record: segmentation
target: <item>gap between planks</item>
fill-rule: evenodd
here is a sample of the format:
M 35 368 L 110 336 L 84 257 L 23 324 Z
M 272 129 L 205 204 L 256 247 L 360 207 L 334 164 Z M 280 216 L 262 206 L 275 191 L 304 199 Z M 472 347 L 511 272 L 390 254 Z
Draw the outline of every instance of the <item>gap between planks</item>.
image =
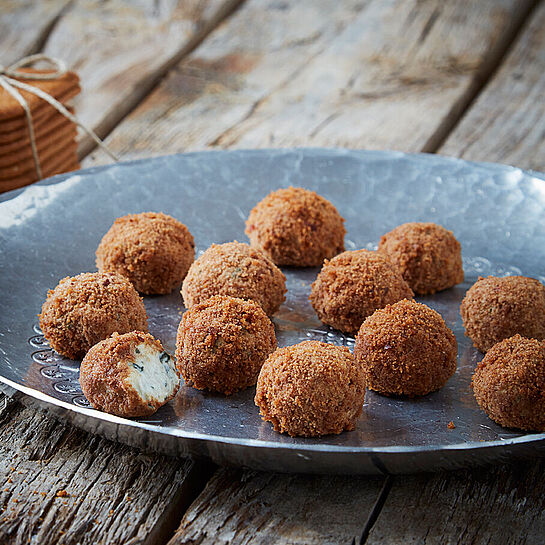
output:
M 179 523 L 181 516 L 204 489 L 215 468 L 211 463 L 146 454 L 80 430 L 31 405 L 27 407 L 19 402 L 23 396 L 15 391 L 5 396 L 3 386 L 0 390 L 0 428 L 6 442 L 0 445 L 0 472 L 6 479 L 0 491 L 0 543 L 5 544 L 21 545 L 31 540 L 46 543 L 56 542 L 57 536 L 64 536 L 60 542 L 66 545 L 95 543 L 98 538 L 108 544 L 121 542 L 133 545 L 163 545 L 171 538 Z M 66 497 L 59 498 L 55 492 L 60 489 L 67 490 Z
M 42 30 L 38 35 L 35 41 L 26 53 L 26 55 L 31 55 L 39 53 L 43 50 L 50 36 L 54 30 L 61 19 L 73 5 L 75 0 L 69 0 L 49 23 Z
M 513 45 L 527 24 L 530 20 L 541 0 L 536 0 L 522 7 L 521 11 L 515 11 L 514 16 L 510 21 L 502 40 L 498 41 L 490 50 L 479 69 L 475 74 L 473 82 L 465 93 L 454 103 L 450 112 L 444 119 L 422 148 L 421 153 L 434 153 L 438 152 L 447 139 L 461 121 L 472 105 L 501 66 L 505 58 L 510 51 Z
M 371 510 L 366 521 L 360 537 L 359 543 L 354 545 L 364 545 L 366 542 L 368 537 L 380 514 L 389 494 L 394 482 L 394 477 L 391 475 L 386 475 L 382 488 L 378 496 L 376 501 Z

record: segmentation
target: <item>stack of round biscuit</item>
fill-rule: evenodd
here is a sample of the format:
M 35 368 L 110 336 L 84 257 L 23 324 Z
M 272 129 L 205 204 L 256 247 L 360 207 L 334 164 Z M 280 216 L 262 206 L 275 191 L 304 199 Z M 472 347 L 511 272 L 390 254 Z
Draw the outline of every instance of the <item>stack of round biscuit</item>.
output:
M 35 95 L 24 90 L 19 90 L 30 110 L 39 162 L 43 178 L 80 168 L 77 153 L 77 126 L 60 113 L 54 107 Z M 27 117 L 21 104 L 9 93 L 0 86 L 0 193 L 27 185 L 36 181 L 38 177 L 32 151 Z M 71 71 L 54 80 L 20 80 L 39 89 L 51 96 L 71 111 L 70 101 L 80 92 L 78 76 Z M 18 70 L 32 73 L 48 72 L 27 68 Z

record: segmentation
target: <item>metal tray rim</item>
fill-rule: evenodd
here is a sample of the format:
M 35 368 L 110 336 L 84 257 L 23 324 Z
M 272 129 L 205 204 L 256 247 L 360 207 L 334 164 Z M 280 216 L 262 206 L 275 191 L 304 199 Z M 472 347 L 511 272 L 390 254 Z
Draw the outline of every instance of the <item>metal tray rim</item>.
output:
M 232 150 L 206 150 L 183 153 L 156 155 L 152 157 L 123 161 L 90 167 L 49 177 L 24 187 L 8 191 L 0 195 L 0 205 L 12 199 L 22 193 L 38 186 L 47 185 L 53 185 L 59 183 L 72 176 L 95 173 L 106 170 L 113 165 L 120 166 L 131 166 L 136 164 L 158 160 L 165 157 L 182 156 L 216 155 L 233 153 L 242 154 L 246 153 L 267 155 L 300 152 L 304 154 L 315 153 L 319 154 L 328 153 L 339 156 L 345 155 L 368 156 L 376 155 L 383 158 L 389 156 L 393 158 L 412 157 L 420 157 L 430 161 L 439 160 L 462 164 L 471 164 L 479 167 L 492 168 L 508 171 L 519 171 L 545 181 L 545 173 L 518 167 L 510 164 L 482 161 L 470 161 L 452 156 L 421 152 L 404 152 L 388 149 L 380 150 L 355 149 L 336 147 L 295 147 L 291 148 L 261 148 L 257 149 L 247 148 Z
M 270 441 L 238 438 L 232 439 L 220 436 L 187 432 L 179 428 L 171 428 L 169 435 L 184 439 L 196 440 L 211 443 L 219 443 L 256 448 L 299 451 L 356 453 L 360 454 L 395 453 L 405 454 L 414 452 L 423 453 L 427 452 L 468 451 L 488 447 L 514 445 L 531 443 L 536 444 L 545 443 L 545 433 L 526 434 L 518 437 L 492 441 L 474 441 L 448 445 L 402 446 L 378 447 L 351 447 L 339 445 L 299 444 L 283 444 Z M 155 433 L 162 434 L 162 432 L 152 425 L 120 417 L 92 409 L 86 409 L 54 398 L 38 390 L 20 385 L 0 375 L 0 382 L 21 392 L 48 404 L 58 406 L 86 416 L 108 421 L 112 423 L 147 430 Z

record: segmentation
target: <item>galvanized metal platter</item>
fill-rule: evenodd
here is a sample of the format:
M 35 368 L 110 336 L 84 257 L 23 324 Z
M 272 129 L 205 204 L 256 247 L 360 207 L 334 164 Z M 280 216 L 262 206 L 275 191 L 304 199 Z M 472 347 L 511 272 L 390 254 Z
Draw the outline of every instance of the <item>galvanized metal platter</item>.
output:
M 297 149 L 190 153 L 94 168 L 52 178 L 0 197 L 0 381 L 26 403 L 42 407 L 84 429 L 140 447 L 176 455 L 206 456 L 217 462 L 268 470 L 320 473 L 396 473 L 459 467 L 540 454 L 545 451 L 545 434 L 524 434 L 497 426 L 479 410 L 469 385 L 475 365 L 482 356 L 464 335 L 458 308 L 465 292 L 479 275 L 523 274 L 545 280 L 545 176 L 502 165 L 467 162 L 433 155 L 318 149 Z M 254 388 L 229 397 L 202 392 L 183 386 L 175 399 L 149 419 L 123 419 L 90 409 L 77 383 L 79 362 L 68 360 L 52 352 L 37 325 L 37 316 L 48 290 L 65 276 L 94 270 L 94 252 L 101 238 L 117 216 L 145 211 L 163 211 L 183 221 L 194 235 L 199 253 L 213 243 L 245 239 L 244 222 L 251 208 L 271 190 L 292 185 L 311 188 L 332 201 L 347 221 L 346 249 L 375 248 L 381 234 L 406 221 L 434 221 L 454 231 L 462 245 L 466 281 L 459 286 L 419 300 L 439 311 L 458 337 L 458 371 L 441 391 L 416 399 L 395 399 L 369 393 L 355 431 L 316 439 L 294 439 L 275 433 L 269 424 L 261 421 L 253 402 Z M 320 324 L 307 298 L 318 269 L 284 269 L 288 282 L 288 298 L 274 318 L 280 347 L 311 338 L 352 347 L 355 340 Z M 174 353 L 176 329 L 184 308 L 177 290 L 168 296 L 145 298 L 151 333 L 160 338 L 167 350 Z

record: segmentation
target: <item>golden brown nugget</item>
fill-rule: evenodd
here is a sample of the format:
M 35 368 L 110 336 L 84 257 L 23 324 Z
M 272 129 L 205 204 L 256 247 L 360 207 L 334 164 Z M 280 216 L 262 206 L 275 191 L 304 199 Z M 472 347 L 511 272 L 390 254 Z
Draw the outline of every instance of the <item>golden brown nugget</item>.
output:
M 425 305 L 407 299 L 378 310 L 364 321 L 358 333 L 353 355 L 363 368 L 369 388 L 385 395 L 421 396 L 442 388 L 457 369 L 457 343 L 454 334 L 448 327 L 440 314 Z
M 96 264 L 99 271 L 112 270 L 128 278 L 138 291 L 145 294 L 166 294 L 179 287 L 194 260 L 195 248 L 193 237 L 185 225 L 170 216 L 162 213 L 147 212 L 118 218 L 102 239 L 96 252 Z
M 290 187 L 286 189 L 280 189 L 269 194 L 252 209 L 246 224 L 246 232 L 252 246 L 260 249 L 277 265 L 303 267 L 321 266 L 325 258 L 331 258 L 344 250 L 344 221 L 332 203 L 314 192 L 301 188 Z
M 518 334 L 528 338 L 545 339 L 545 286 L 535 279 L 521 276 L 498 277 L 490 276 L 485 278 L 479 277 L 478 281 L 468 290 L 461 304 L 460 311 L 465 329 L 465 334 L 471 339 L 478 350 L 485 352 L 498 342 Z
M 49 290 L 47 298 L 43 305 L 39 319 L 40 327 L 52 348 L 60 354 L 73 359 L 81 359 L 92 346 L 115 332 L 124 333 L 136 330 L 147 331 L 147 314 L 142 300 L 130 282 L 122 276 L 111 272 L 106 273 L 85 273 L 72 277 L 67 277 L 61 280 L 54 290 Z
M 344 430 L 352 430 L 362 410 L 365 392 L 365 381 L 363 371 L 347 348 L 314 341 L 306 341 L 299 344 L 278 349 L 268 357 L 260 372 L 257 385 L 255 400 L 263 420 L 271 422 L 275 431 L 295 436 L 309 437 L 340 433 Z
M 255 384 L 260 370 L 266 358 L 277 346 L 273 324 L 257 303 L 228 296 L 217 295 L 191 307 L 183 316 L 178 330 L 176 355 L 178 368 L 187 386 L 224 393 L 228 395 Z
M 326 260 L 316 280 L 311 287 L 310 301 L 320 320 L 326 324 L 346 333 L 355 334 L 365 318 L 378 309 L 405 298 L 413 298 L 413 293 L 397 269 L 383 255 L 368 250 L 346 251 L 329 261 Z
M 482 361 L 478 364 L 473 377 L 472 386 L 476 400 L 483 411 L 493 420 L 502 426 L 530 431 L 545 432 L 545 342 L 516 335 L 496 344 L 489 349 Z
M 96 344 L 87 352 L 81 364 L 79 380 L 84 394 L 93 407 L 108 413 L 124 417 L 134 417 L 149 416 L 174 397 L 179 388 L 180 381 L 173 358 L 163 348 L 160 342 L 148 333 L 134 331 L 121 335 L 114 333 L 111 337 Z
M 414 292 L 421 295 L 430 294 L 446 289 L 463 282 L 464 278 L 460 244 L 452 232 L 439 225 L 432 223 L 420 223 L 414 222 L 401 225 L 381 237 L 378 252 L 383 253 L 400 271 L 403 277 Z
M 253 248 L 246 244 L 235 241 L 218 245 L 214 244 L 203 253 L 192 265 L 183 283 L 181 292 L 187 308 L 205 301 L 215 295 L 227 295 L 257 302 L 263 309 L 268 316 L 272 316 L 278 309 L 285 299 L 286 287 L 284 274 L 260 250 Z

